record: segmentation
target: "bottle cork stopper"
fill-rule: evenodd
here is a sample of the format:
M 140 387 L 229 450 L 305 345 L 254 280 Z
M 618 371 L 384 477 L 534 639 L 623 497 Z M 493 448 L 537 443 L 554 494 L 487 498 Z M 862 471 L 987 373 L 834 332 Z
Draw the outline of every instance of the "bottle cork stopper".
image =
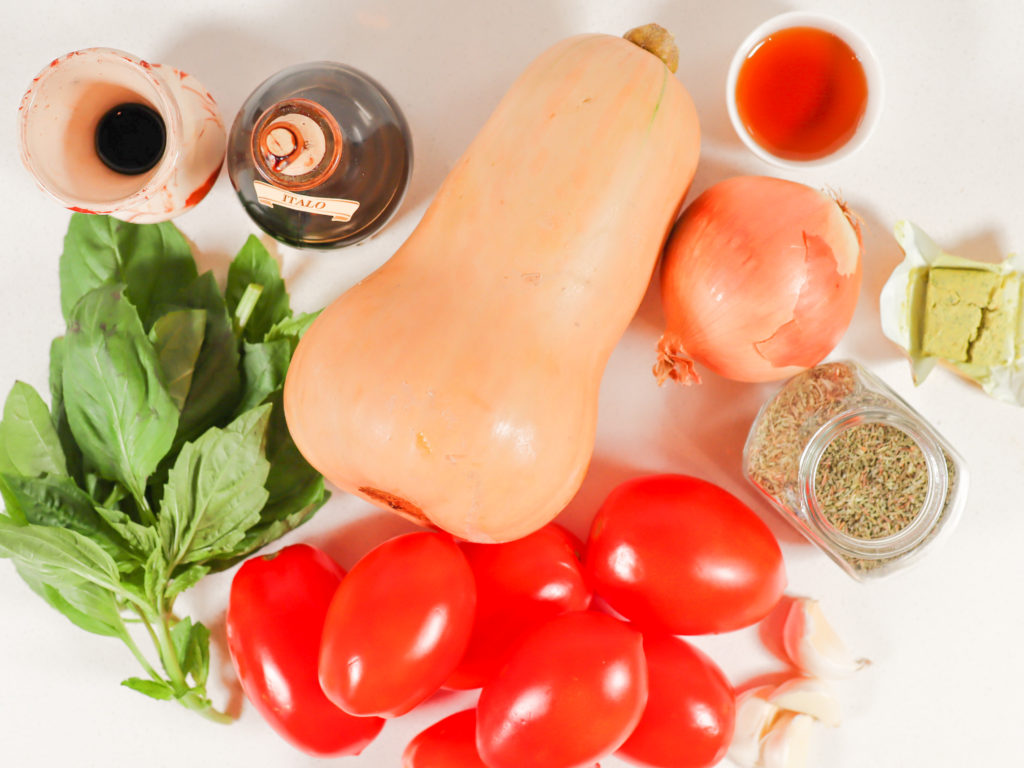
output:
M 274 184 L 296 191 L 312 188 L 321 183 L 333 173 L 339 163 L 342 152 L 342 133 L 334 117 L 320 105 L 308 100 L 295 98 L 277 103 L 263 113 L 257 120 L 252 133 L 252 156 L 256 167 L 264 178 Z
M 274 155 L 278 157 L 286 157 L 292 153 L 297 148 L 298 143 L 292 130 L 286 127 L 279 125 L 272 128 L 268 133 L 266 139 L 266 145 L 268 150 Z
M 281 171 L 289 165 L 296 157 L 301 149 L 299 139 L 294 128 L 286 123 L 278 122 L 267 127 L 262 133 L 260 140 L 260 148 L 264 156 L 275 171 Z

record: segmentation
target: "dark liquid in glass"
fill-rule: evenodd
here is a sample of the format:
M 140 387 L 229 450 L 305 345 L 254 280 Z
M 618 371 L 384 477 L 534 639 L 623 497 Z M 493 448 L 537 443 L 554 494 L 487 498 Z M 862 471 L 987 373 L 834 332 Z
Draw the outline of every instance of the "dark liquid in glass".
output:
M 112 108 L 100 119 L 95 135 L 95 148 L 100 159 L 108 167 L 118 173 L 129 175 L 141 174 L 153 168 L 163 155 L 166 141 L 165 125 L 160 115 L 149 106 L 139 103 L 123 103 Z

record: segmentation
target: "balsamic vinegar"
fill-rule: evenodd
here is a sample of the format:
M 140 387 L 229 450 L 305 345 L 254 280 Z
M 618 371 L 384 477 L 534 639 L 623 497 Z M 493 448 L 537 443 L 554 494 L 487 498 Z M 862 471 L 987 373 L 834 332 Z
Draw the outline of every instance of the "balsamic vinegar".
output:
M 127 175 L 137 175 L 150 170 L 159 162 L 165 150 L 166 136 L 164 121 L 156 111 L 147 105 L 133 102 L 119 104 L 106 112 L 98 123 L 95 134 L 95 149 L 101 161 L 113 171 Z

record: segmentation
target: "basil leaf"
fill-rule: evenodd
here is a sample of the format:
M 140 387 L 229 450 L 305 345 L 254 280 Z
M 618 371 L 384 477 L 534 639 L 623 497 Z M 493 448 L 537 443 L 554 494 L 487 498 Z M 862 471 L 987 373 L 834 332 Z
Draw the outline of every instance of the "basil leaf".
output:
M 253 343 L 248 341 L 243 343 L 242 367 L 243 371 L 243 396 L 237 411 L 243 412 L 259 405 L 272 393 L 283 387 L 286 374 L 293 350 L 292 341 L 283 338 L 274 341 Z
M 322 496 L 309 505 L 298 510 L 280 519 L 263 521 L 249 529 L 242 540 L 235 546 L 233 552 L 210 561 L 210 571 L 219 572 L 234 566 L 265 546 L 272 543 L 309 520 L 330 497 L 330 493 L 324 492 Z
M 184 664 L 191 638 L 192 628 L 193 626 L 190 618 L 186 616 L 172 626 L 169 633 L 176 656 L 184 671 L 187 674 Z
M 170 633 L 180 666 L 185 675 L 191 675 L 197 686 L 205 686 L 208 677 L 209 659 L 209 643 L 210 631 L 201 623 L 193 623 L 189 617 L 185 617 L 175 624 Z
M 153 550 L 159 548 L 160 544 L 159 534 L 155 528 L 137 523 L 128 515 L 112 505 L 96 505 L 93 510 L 121 537 L 132 552 L 141 559 L 145 560 Z
M 104 499 L 104 505 L 116 504 L 123 498 L 127 497 L 128 493 L 123 485 L 105 478 L 93 471 L 87 471 L 83 478 L 82 486 L 92 499 Z
M 136 224 L 120 221 L 107 216 L 74 213 L 71 218 L 60 263 L 61 304 L 65 319 L 70 322 L 73 309 L 81 298 L 101 285 L 123 283 L 128 297 L 136 307 L 145 326 L 149 327 L 163 304 L 176 304 L 181 289 L 196 278 L 197 271 L 188 242 L 172 223 Z
M 175 446 L 196 438 L 208 428 L 228 420 L 234 412 L 241 391 L 240 360 L 237 342 L 223 297 L 212 274 L 207 271 L 189 286 L 182 300 L 185 307 L 206 310 L 206 323 L 202 345 L 195 365 L 190 389 L 181 414 Z
M 116 595 L 123 594 L 117 565 L 113 558 L 97 544 L 85 536 L 72 530 L 32 524 L 20 525 L 0 516 L 0 556 L 12 559 L 21 571 L 32 574 L 38 580 L 58 587 L 63 584 L 77 586 L 84 582 L 91 583 Z
M 264 440 L 270 407 L 266 406 L 245 413 L 225 429 L 211 428 L 197 440 L 184 446 L 169 473 L 159 513 L 159 527 L 168 562 L 173 564 L 196 562 L 233 551 L 233 547 L 243 538 L 246 530 L 260 520 L 260 511 L 269 496 L 264 486 L 270 466 L 264 454 Z
M 131 556 L 124 544 L 95 510 L 91 497 L 79 488 L 70 477 L 53 475 L 35 478 L 2 475 L 3 482 L 17 507 L 27 523 L 69 529 L 89 538 L 100 546 L 121 565 L 131 569 L 134 565 L 120 562 Z
M 58 414 L 63 411 L 63 392 L 62 375 L 64 364 L 64 336 L 53 338 L 50 346 L 49 363 L 49 378 L 48 383 L 50 391 L 52 417 L 56 424 L 58 420 Z
M 87 458 L 105 477 L 119 481 L 139 500 L 144 498 L 146 481 L 171 447 L 178 421 L 178 411 L 163 383 L 160 364 L 155 351 L 144 333 L 135 309 L 125 298 L 123 285 L 111 285 L 98 288 L 82 297 L 73 310 L 66 339 L 63 378 L 64 402 L 73 435 Z
M 321 313 L 321 311 L 304 313 L 284 319 L 275 324 L 267 333 L 264 340 L 271 341 L 283 338 L 287 338 L 293 341 L 293 347 Z
M 14 490 L 9 487 L 5 478 L 12 476 L 0 472 L 0 498 L 3 499 L 8 519 L 19 525 L 24 525 L 28 522 L 22 510 L 20 501 Z
M 65 337 L 57 337 L 52 341 L 50 349 L 49 384 L 51 403 L 51 419 L 54 424 L 63 452 L 69 474 L 81 484 L 83 480 L 83 459 L 81 451 L 75 441 L 68 422 L 63 397 L 63 374 L 65 351 Z
M 14 460 L 8 451 L 8 441 L 5 435 L 2 421 L 0 421 L 0 473 L 13 474 L 20 474 Z
M 251 527 L 231 553 L 217 558 L 212 564 L 213 570 L 220 571 L 230 567 L 254 552 L 308 521 L 326 502 L 330 496 L 326 489 L 323 477 L 307 463 L 291 439 L 284 416 L 281 391 L 277 390 L 267 400 L 273 406 L 267 431 L 266 453 L 271 466 L 266 483 L 269 498 L 261 511 L 259 523 Z
M 176 698 L 176 693 L 173 687 L 166 682 L 144 678 L 134 677 L 121 681 L 121 685 L 158 700 L 165 701 Z
M 210 571 L 209 566 L 194 564 L 182 569 L 179 574 L 170 579 L 165 587 L 164 593 L 166 599 L 170 604 L 181 593 L 194 586 Z
M 34 572 L 18 566 L 18 573 L 33 591 L 39 595 L 52 607 L 62 614 L 78 627 L 97 635 L 123 638 L 127 636 L 116 599 L 110 591 L 87 581 L 64 580 L 57 586 L 47 583 Z
M 225 296 L 229 312 L 234 315 L 242 296 L 249 285 L 255 283 L 262 287 L 262 292 L 243 329 L 243 338 L 249 342 L 261 341 L 274 324 L 288 318 L 291 314 L 289 297 L 277 263 L 257 237 L 251 234 L 229 267 Z
M 27 477 L 34 477 L 45 473 L 66 475 L 67 469 L 63 450 L 46 404 L 32 386 L 16 380 L 5 402 L 0 430 L 0 472 L 14 473 Z
M 307 462 L 296 446 L 289 433 L 284 413 L 282 391 L 278 390 L 267 400 L 274 404 L 267 431 L 267 443 L 266 454 L 271 464 L 266 486 L 270 496 L 262 514 L 262 520 L 279 520 L 291 517 L 294 513 L 311 505 L 318 507 L 327 499 L 322 475 Z
M 169 395 L 176 405 L 179 411 L 183 408 L 190 389 L 195 368 L 204 338 L 206 323 L 206 311 L 202 309 L 182 309 L 171 311 L 156 319 L 150 332 L 149 337 L 155 349 L 163 371 Z
M 150 554 L 145 563 L 143 574 L 143 588 L 146 599 L 152 605 L 160 605 L 163 592 L 168 572 L 168 564 L 161 548 L 157 547 Z
M 191 627 L 188 643 L 182 664 L 184 672 L 190 675 L 198 686 L 205 687 L 208 679 L 210 656 L 209 646 L 210 638 L 210 630 L 201 623 L 195 623 Z

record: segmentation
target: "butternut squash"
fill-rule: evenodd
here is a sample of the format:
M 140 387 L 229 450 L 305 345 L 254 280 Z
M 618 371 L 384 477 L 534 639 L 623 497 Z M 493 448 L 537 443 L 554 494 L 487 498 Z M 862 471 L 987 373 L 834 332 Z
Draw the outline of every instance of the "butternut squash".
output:
M 283 406 L 294 441 L 309 462 L 337 486 L 411 518 L 472 541 L 506 541 L 526 535 L 554 518 L 580 487 L 593 451 L 599 386 L 607 360 L 640 304 L 665 240 L 696 171 L 700 128 L 690 96 L 660 58 L 626 39 L 597 33 L 566 38 L 539 56 L 516 81 L 444 182 L 413 233 L 388 262 L 325 308 L 298 345 L 286 381 Z

